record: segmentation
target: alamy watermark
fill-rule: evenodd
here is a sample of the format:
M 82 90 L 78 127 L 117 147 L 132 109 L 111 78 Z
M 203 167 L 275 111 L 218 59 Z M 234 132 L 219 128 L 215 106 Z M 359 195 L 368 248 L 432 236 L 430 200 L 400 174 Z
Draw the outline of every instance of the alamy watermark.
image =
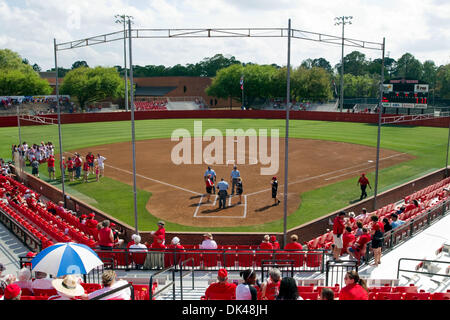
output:
M 173 131 L 171 136 L 171 140 L 180 142 L 172 148 L 171 159 L 173 163 L 177 165 L 186 164 L 195 164 L 220 165 L 232 163 L 239 164 L 246 164 L 246 158 L 248 158 L 248 164 L 252 165 L 261 164 L 260 175 L 273 175 L 277 173 L 279 169 L 279 129 L 270 129 L 270 137 L 268 137 L 268 129 L 248 129 L 244 131 L 243 129 L 226 129 L 224 135 L 221 130 L 213 128 L 208 129 L 203 132 L 203 125 L 202 121 L 194 121 L 194 132 L 192 136 L 190 131 L 184 128 L 180 128 Z M 211 142 L 206 146 L 203 150 L 203 142 Z M 270 138 L 270 155 L 268 148 L 268 141 Z M 248 154 L 246 147 L 246 141 L 248 137 Z M 224 144 L 225 146 L 225 156 L 224 153 Z

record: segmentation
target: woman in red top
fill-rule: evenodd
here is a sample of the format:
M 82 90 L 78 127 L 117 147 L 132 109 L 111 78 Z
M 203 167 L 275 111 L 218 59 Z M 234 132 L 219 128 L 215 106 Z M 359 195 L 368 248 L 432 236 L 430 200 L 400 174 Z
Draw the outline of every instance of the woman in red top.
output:
M 270 242 L 270 236 L 265 234 L 264 239 L 260 246 L 260 249 L 265 250 L 272 250 L 273 248 L 272 244 Z
M 374 254 L 374 263 L 370 265 L 377 267 L 380 262 L 381 264 L 381 251 L 383 243 L 384 237 L 384 226 L 382 222 L 377 219 L 379 218 L 375 215 L 371 217 L 372 223 L 371 229 L 372 241 L 372 247 Z
M 359 236 L 355 243 L 349 248 L 348 249 L 348 253 L 358 261 L 358 263 L 360 262 L 360 258 L 364 255 L 366 251 L 367 243 L 371 241 L 371 237 L 369 233 L 368 234 L 368 229 L 364 227 L 365 228 L 362 228 L 363 233 Z
M 84 182 L 88 182 L 89 167 L 89 163 L 88 162 L 84 162 L 83 165 L 83 180 Z
M 114 236 L 112 231 L 110 227 L 110 221 L 105 219 L 102 223 L 103 228 L 100 229 L 98 235 L 98 244 L 101 250 L 112 250 L 112 249 L 114 245 Z
M 344 279 L 346 286 L 341 289 L 339 296 L 339 300 L 368 300 L 368 291 L 365 280 L 361 279 L 356 271 L 352 270 L 347 273 Z
M 278 295 L 281 281 L 281 274 L 280 270 L 276 268 L 273 268 L 269 270 L 269 279 L 261 285 L 261 300 L 275 300 Z
M 74 181 L 74 172 L 75 174 L 74 167 L 74 162 L 71 157 L 69 157 L 67 163 L 68 174 L 69 176 L 70 181 Z

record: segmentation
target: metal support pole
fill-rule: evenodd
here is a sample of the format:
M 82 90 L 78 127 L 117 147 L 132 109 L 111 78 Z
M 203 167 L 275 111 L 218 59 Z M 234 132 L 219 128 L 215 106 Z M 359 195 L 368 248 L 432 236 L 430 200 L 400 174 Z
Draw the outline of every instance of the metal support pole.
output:
M 61 179 L 62 188 L 63 200 L 65 208 L 67 204 L 66 202 L 65 185 L 65 180 L 63 166 L 63 152 L 62 145 L 61 124 L 61 115 L 59 99 L 59 78 L 58 73 L 57 52 L 56 39 L 54 39 L 54 50 L 55 60 L 56 82 L 56 100 L 57 104 L 58 122 L 59 145 L 59 151 Z
M 129 51 L 130 73 L 130 92 L 131 114 L 132 138 L 132 150 L 133 172 L 133 190 L 134 204 L 135 226 L 135 231 L 138 235 L 138 221 L 137 208 L 136 173 L 136 167 L 135 144 L 135 118 L 134 114 L 135 110 L 134 99 L 134 90 L 133 75 L 132 52 L 132 39 L 131 20 L 128 20 L 129 36 Z
M 448 139 L 447 148 L 446 157 L 445 174 L 446 179 L 448 176 L 448 156 L 449 152 L 450 138 L 450 118 L 448 118 L 449 122 L 449 128 Z
M 344 33 L 345 21 L 343 16 L 342 21 L 342 37 L 341 56 L 341 74 L 340 85 L 341 89 L 340 96 L 340 112 L 343 112 L 344 92 Z
M 288 21 L 288 39 L 287 62 L 287 89 L 286 93 L 287 97 L 286 102 L 286 122 L 285 145 L 285 156 L 284 191 L 284 217 L 283 238 L 283 246 L 287 244 L 287 209 L 288 187 L 288 163 L 289 141 L 289 127 L 290 95 L 290 61 L 291 39 L 291 18 Z
M 380 82 L 380 95 L 379 99 L 378 118 L 378 123 L 377 144 L 376 167 L 375 178 L 374 193 L 373 210 L 377 210 L 377 199 L 378 187 L 379 165 L 380 151 L 381 129 L 382 107 L 382 103 L 384 88 L 383 81 L 384 83 L 384 73 L 385 51 L 385 38 L 383 38 L 382 53 L 381 77 Z
M 128 92 L 129 92 L 128 87 L 128 79 L 127 64 L 126 45 L 126 37 L 127 39 L 126 32 L 126 21 L 124 18 L 124 67 L 125 85 L 125 104 L 127 113 L 129 111 Z

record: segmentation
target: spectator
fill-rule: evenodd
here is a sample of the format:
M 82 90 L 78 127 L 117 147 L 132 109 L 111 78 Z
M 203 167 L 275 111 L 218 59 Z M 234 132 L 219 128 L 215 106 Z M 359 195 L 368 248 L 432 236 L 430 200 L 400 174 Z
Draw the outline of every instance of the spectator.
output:
M 38 178 L 39 178 L 39 163 L 34 156 L 31 163 L 32 171 L 32 175 Z
M 74 297 L 79 297 L 84 295 L 85 291 L 83 287 L 79 283 L 78 278 L 73 275 L 67 275 L 60 279 L 56 279 L 52 281 L 52 285 L 57 292 L 57 295 L 52 296 L 47 300 L 79 300 Z
M 270 241 L 270 237 L 269 235 L 265 235 L 263 240 L 260 246 L 260 249 L 265 250 L 272 250 L 273 248 L 273 247 Z
M 346 212 L 345 211 L 341 211 L 335 218 L 333 222 L 333 240 L 334 244 L 333 251 L 333 256 L 334 262 L 340 262 L 339 258 L 343 245 L 342 235 L 344 231 L 345 226 L 344 223 L 344 218 L 346 214 Z
M 345 223 L 351 227 L 355 221 L 355 213 L 353 212 L 349 212 L 348 216 L 350 217 L 347 219 L 347 223 Z
M 301 250 L 303 249 L 302 245 L 298 242 L 298 237 L 296 234 L 292 234 L 290 238 L 291 238 L 291 242 L 285 245 L 284 250 Z
M 170 249 L 177 249 L 184 250 L 184 246 L 181 245 L 180 240 L 178 237 L 173 237 L 171 243 L 168 247 Z
M 154 237 L 153 243 L 152 243 L 150 248 L 155 249 L 165 249 L 166 247 L 164 243 L 165 241 L 162 235 L 158 235 L 160 236 Z
M 200 245 L 200 249 L 217 249 L 218 246 L 217 245 L 216 241 L 213 240 L 213 237 L 211 233 L 207 233 L 203 235 L 204 239 L 203 241 Z
M 270 238 L 270 240 L 272 244 L 274 250 L 276 250 L 280 249 L 280 245 L 275 235 L 272 235 Z
M 356 223 L 357 229 L 355 233 L 355 237 L 358 237 L 363 234 L 362 227 L 363 229 L 363 223 L 361 221 L 357 221 Z
M 353 270 L 346 273 L 346 275 L 344 279 L 345 283 L 345 287 L 342 288 L 339 295 L 339 300 L 368 300 L 368 291 L 365 280 L 361 279 L 356 271 Z
M 261 299 L 264 300 L 275 300 L 279 293 L 281 274 L 280 270 L 276 268 L 273 268 L 269 270 L 269 277 L 267 281 L 262 284 L 261 289 Z
M 48 171 L 50 180 L 54 180 L 55 178 L 55 161 L 54 156 L 50 156 L 47 161 Z
M 367 214 L 367 210 L 366 208 L 362 208 L 361 212 L 362 213 L 355 218 L 357 220 L 364 220 L 366 218 Z
M 383 218 L 384 231 L 384 232 L 388 232 L 388 231 L 392 230 L 392 227 L 387 218 Z
M 102 284 L 103 288 L 93 292 L 87 295 L 83 295 L 82 298 L 84 300 L 90 300 L 98 296 L 128 284 L 128 282 L 124 280 L 116 280 L 117 274 L 112 270 L 106 270 L 102 275 Z M 99 300 L 108 300 L 112 299 L 123 300 L 131 300 L 131 290 L 129 287 L 124 289 L 106 296 Z
M 342 237 L 343 243 L 343 247 L 341 251 L 341 255 L 347 253 L 347 249 L 351 246 L 352 246 L 356 239 L 355 235 L 352 232 L 352 228 L 349 226 L 348 225 L 345 229 L 345 231 Z
M 290 277 L 284 277 L 280 282 L 279 293 L 276 299 L 277 300 L 303 300 L 299 295 L 296 281 L 294 278 Z
M 15 281 L 14 284 L 18 285 L 22 290 L 29 291 L 31 294 L 32 281 L 32 277 L 30 269 L 23 267 L 18 273 L 18 281 Z
M 130 240 L 127 244 L 127 249 L 131 248 L 129 247 L 135 244 L 135 237 L 139 235 L 136 234 L 133 234 L 131 237 L 131 242 Z
M 52 280 L 49 278 L 47 278 L 47 274 L 43 272 L 39 271 L 36 271 L 35 274 L 35 279 L 32 283 L 31 288 L 33 292 L 35 289 L 42 290 L 48 290 L 53 289 Z
M 0 263 L 0 295 L 3 294 L 4 291 L 6 287 L 16 281 L 16 279 L 14 275 L 10 274 L 3 274 L 3 273 L 6 269 L 2 263 Z
M 240 275 L 244 281 L 244 282 L 239 284 L 236 288 L 236 300 L 249 300 L 256 301 L 257 299 L 257 290 L 254 285 L 256 284 L 256 274 L 253 269 L 247 269 L 245 270 L 240 272 Z
M 132 252 L 146 252 L 148 251 L 147 246 L 141 243 L 141 236 L 137 235 L 136 234 L 133 240 L 134 240 L 134 244 L 133 244 L 129 246 L 129 251 Z
M 152 230 L 151 235 L 153 235 L 153 241 L 155 244 L 156 245 L 157 238 L 158 236 L 162 236 L 163 240 L 163 244 L 165 244 L 165 230 L 164 225 L 165 227 L 165 222 L 163 221 L 159 221 L 157 224 L 158 229 L 156 230 L 158 231 L 153 231 Z
M 236 293 L 236 284 L 228 282 L 228 273 L 226 269 L 222 268 L 218 271 L 217 282 L 213 283 L 206 289 L 205 294 L 206 299 L 211 300 L 221 299 L 226 300 L 234 300 Z
M 97 162 L 99 169 L 99 177 L 103 177 L 104 173 L 104 162 L 107 158 L 104 157 L 99 154 L 97 154 Z
M 379 221 L 378 220 L 378 216 L 375 215 L 371 216 L 372 224 L 371 229 L 372 243 L 371 245 L 373 250 L 374 256 L 374 263 L 370 265 L 377 267 L 380 262 L 381 258 L 381 252 L 383 244 L 384 236 L 384 225 Z
M 110 227 L 110 221 L 108 220 L 104 220 L 101 224 L 102 228 L 99 230 L 98 239 L 98 244 L 100 248 L 100 250 L 112 250 L 114 246 L 114 236 L 113 232 Z
M 321 291 L 319 298 L 319 300 L 333 300 L 335 299 L 335 295 L 333 290 L 329 288 L 323 288 Z
M 110 227 L 113 233 L 114 245 L 116 247 L 122 247 L 124 241 L 121 237 L 125 235 L 125 231 L 120 231 L 117 227 L 115 223 L 110 223 Z
M 358 237 L 354 245 L 349 248 L 348 248 L 347 252 L 354 258 L 359 262 L 361 258 L 365 253 L 366 251 L 367 243 L 370 242 L 371 238 L 367 228 L 363 227 L 362 230 L 362 235 Z
M 394 229 L 404 224 L 406 222 L 398 219 L 398 215 L 394 213 L 391 216 L 392 221 L 391 225 L 392 229 Z
M 0 300 L 20 300 L 21 298 L 21 288 L 16 284 L 9 284 L 4 290 L 4 295 Z

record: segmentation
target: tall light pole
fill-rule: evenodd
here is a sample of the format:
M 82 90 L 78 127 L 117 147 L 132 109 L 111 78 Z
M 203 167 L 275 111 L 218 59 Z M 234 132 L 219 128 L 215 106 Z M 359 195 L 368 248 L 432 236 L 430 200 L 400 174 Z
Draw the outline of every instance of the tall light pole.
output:
M 123 24 L 124 28 L 124 66 L 125 86 L 125 103 L 126 111 L 129 111 L 128 106 L 129 108 L 128 97 L 128 91 L 129 93 L 128 86 L 127 65 L 126 43 L 127 35 L 126 29 L 127 25 L 127 22 L 132 20 L 133 18 L 132 16 L 124 15 L 115 15 L 116 20 L 115 23 L 122 24 Z
M 352 24 L 351 21 L 353 17 L 351 16 L 343 16 L 341 17 L 335 17 L 335 25 L 342 25 L 342 39 L 341 60 L 341 67 L 340 88 L 340 112 L 343 112 L 344 91 L 344 28 L 346 24 Z

